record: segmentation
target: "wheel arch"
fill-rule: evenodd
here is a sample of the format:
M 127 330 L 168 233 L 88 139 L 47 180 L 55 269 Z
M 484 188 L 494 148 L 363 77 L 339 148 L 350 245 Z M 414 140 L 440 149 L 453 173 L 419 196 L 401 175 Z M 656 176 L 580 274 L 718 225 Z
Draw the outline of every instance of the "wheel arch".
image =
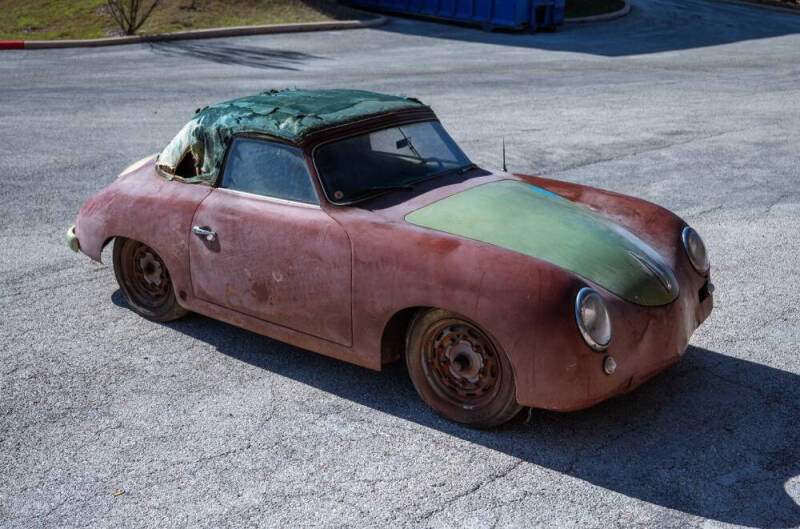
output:
M 103 250 L 119 236 L 115 235 L 112 235 L 105 238 L 100 247 L 100 249 L 98 253 L 98 260 L 102 262 L 102 254 Z
M 420 313 L 435 308 L 428 306 L 413 306 L 398 310 L 389 318 L 384 326 L 381 338 L 380 346 L 381 358 L 381 365 L 392 363 L 402 359 L 405 351 L 407 333 L 415 317 Z
M 381 365 L 386 365 L 401 360 L 405 353 L 407 335 L 413 323 L 418 316 L 432 310 L 440 309 L 449 311 L 465 319 L 487 334 L 495 345 L 503 349 L 504 353 L 508 356 L 513 378 L 517 378 L 517 368 L 515 360 L 505 349 L 495 333 L 477 318 L 458 310 L 449 308 L 445 306 L 423 305 L 417 305 L 398 310 L 389 318 L 383 328 L 380 344 Z

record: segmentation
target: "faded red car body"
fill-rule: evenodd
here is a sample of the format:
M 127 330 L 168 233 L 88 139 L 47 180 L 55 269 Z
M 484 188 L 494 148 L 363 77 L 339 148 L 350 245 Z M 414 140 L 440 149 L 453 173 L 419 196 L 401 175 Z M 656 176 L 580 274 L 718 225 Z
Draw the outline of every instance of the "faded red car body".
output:
M 103 247 L 115 236 L 139 240 L 157 251 L 168 268 L 181 307 L 313 351 L 373 369 L 400 358 L 409 322 L 416 308 L 437 307 L 460 313 L 483 327 L 504 350 L 512 364 L 518 404 L 561 411 L 581 409 L 631 389 L 681 358 L 693 332 L 712 310 L 712 295 L 701 292 L 709 280 L 694 271 L 681 244 L 682 219 L 667 210 L 644 200 L 575 184 L 524 175 L 489 173 L 471 178 L 421 183 L 410 197 L 382 196 L 363 207 L 334 206 L 322 199 L 320 208 L 263 200 L 203 184 L 189 184 L 162 177 L 151 159 L 86 201 L 78 216 L 75 228 L 82 252 L 99 261 Z M 492 245 L 409 224 L 404 217 L 416 209 L 470 187 L 501 179 L 520 179 L 581 204 L 614 220 L 655 249 L 674 272 L 681 290 L 678 299 L 664 306 L 648 307 L 631 304 L 595 284 L 547 262 Z M 602 295 L 612 319 L 621 322 L 606 353 L 617 359 L 618 369 L 611 377 L 602 371 L 603 355 L 591 350 L 580 337 L 571 300 L 587 284 Z M 220 241 L 210 243 L 191 234 L 192 225 L 211 225 L 210 213 Z M 220 250 L 230 244 L 253 251 L 232 255 Z M 308 153 L 325 135 L 317 135 L 306 142 Z M 309 171 L 316 177 L 314 163 L 308 158 Z M 324 196 L 315 177 L 319 197 Z

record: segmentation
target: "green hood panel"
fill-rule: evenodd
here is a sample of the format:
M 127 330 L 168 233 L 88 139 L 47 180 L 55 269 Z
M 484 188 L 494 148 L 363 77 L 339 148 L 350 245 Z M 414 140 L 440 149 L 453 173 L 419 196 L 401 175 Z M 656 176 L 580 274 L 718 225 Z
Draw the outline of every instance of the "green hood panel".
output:
M 413 224 L 484 242 L 546 261 L 576 274 L 597 284 L 628 301 L 642 305 L 655 306 L 669 303 L 678 297 L 678 284 L 673 272 L 658 254 L 644 242 L 621 226 L 583 206 L 531 185 L 519 181 L 503 180 L 473 187 L 407 214 L 406 221 Z

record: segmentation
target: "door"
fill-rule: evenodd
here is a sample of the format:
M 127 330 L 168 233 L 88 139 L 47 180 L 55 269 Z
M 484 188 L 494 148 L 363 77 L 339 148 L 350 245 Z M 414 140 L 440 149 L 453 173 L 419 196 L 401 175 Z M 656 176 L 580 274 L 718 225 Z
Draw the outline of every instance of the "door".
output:
M 213 190 L 196 211 L 189 240 L 191 275 L 194 295 L 199 298 L 254 317 L 343 345 L 351 345 L 351 253 L 349 239 L 343 228 L 321 209 L 302 151 L 296 147 L 255 138 L 235 137 L 228 153 L 219 188 Z

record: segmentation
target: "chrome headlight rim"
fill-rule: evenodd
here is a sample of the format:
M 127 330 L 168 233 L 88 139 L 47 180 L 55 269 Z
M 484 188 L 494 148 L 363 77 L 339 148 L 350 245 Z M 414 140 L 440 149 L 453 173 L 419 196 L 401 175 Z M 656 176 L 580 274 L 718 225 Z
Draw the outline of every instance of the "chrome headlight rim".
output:
M 696 230 L 689 226 L 685 226 L 682 231 L 682 235 L 681 236 L 684 249 L 690 263 L 696 272 L 704 276 L 708 274 L 710 269 L 710 262 L 705 244 L 702 238 Z M 704 260 L 699 258 L 691 249 L 690 243 L 690 239 L 693 235 L 702 248 Z M 704 262 L 699 262 L 701 260 Z
M 575 299 L 575 318 L 580 334 L 588 346 L 595 351 L 600 352 L 607 350 L 611 339 L 611 325 L 610 316 L 605 302 L 598 292 L 589 287 L 582 287 L 579 291 Z M 607 321 L 608 333 L 608 337 L 604 343 L 592 336 L 582 316 L 582 307 L 585 300 L 591 296 L 596 297 L 603 309 L 604 314 Z

